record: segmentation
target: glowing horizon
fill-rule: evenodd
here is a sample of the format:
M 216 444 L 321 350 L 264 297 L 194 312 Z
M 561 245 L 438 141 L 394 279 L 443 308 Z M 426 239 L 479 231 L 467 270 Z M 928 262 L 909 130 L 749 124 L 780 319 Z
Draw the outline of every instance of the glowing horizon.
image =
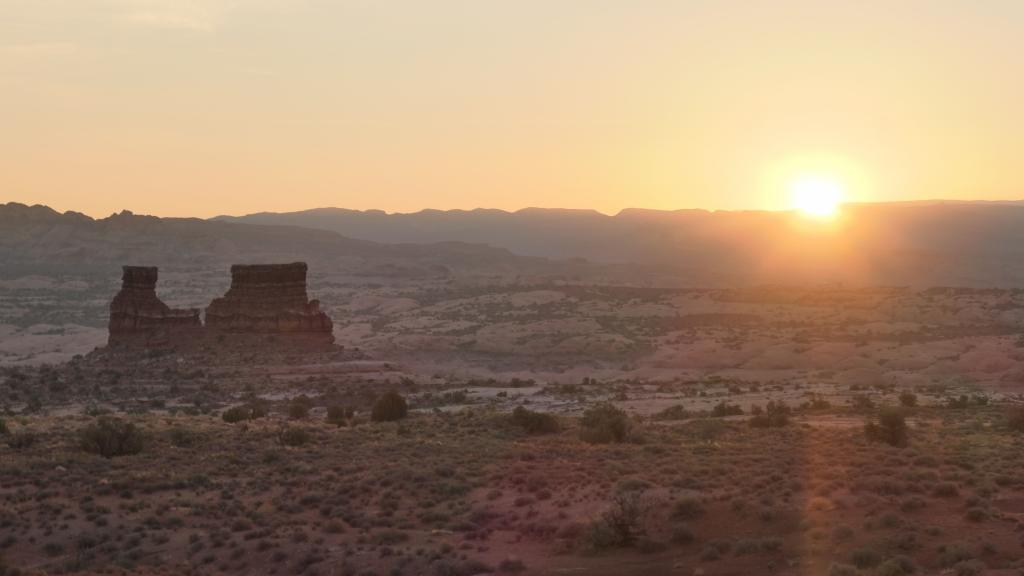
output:
M 1024 163 L 1019 152 L 1024 91 L 1024 4 L 1007 0 L 867 4 L 806 0 L 764 1 L 624 2 L 577 0 L 558 2 L 330 2 L 319 0 L 59 0 L 54 3 L 15 2 L 0 4 L 0 88 L 5 96 L 4 130 L 0 139 L 0 202 L 15 201 L 102 216 L 124 209 L 161 216 L 201 216 L 338 207 L 408 213 L 426 209 L 578 208 L 614 214 L 623 209 L 791 210 L 791 182 L 801 174 L 826 174 L 843 185 L 843 202 L 947 200 L 1016 200 L 1024 197 Z

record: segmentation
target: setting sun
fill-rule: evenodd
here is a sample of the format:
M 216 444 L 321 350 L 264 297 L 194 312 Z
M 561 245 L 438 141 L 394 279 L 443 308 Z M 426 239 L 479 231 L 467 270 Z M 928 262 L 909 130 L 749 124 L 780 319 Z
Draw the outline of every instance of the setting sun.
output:
M 822 218 L 832 217 L 837 213 L 839 205 L 843 197 L 843 188 L 836 180 L 825 177 L 817 176 L 803 176 L 794 180 L 790 185 L 792 207 L 807 215 Z

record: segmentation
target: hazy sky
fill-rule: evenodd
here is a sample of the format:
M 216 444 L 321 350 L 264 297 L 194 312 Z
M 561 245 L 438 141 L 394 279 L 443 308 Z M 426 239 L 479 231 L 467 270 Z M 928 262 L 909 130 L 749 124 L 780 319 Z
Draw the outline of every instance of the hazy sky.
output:
M 124 209 L 161 215 L 205 215 L 332 206 L 408 211 L 424 208 L 588 207 L 611 213 L 625 207 L 676 208 L 785 208 L 787 182 L 801 173 L 823 173 L 840 180 L 853 200 L 1024 198 L 1024 0 L 617 0 L 316 1 L 301 0 L 0 0 L 0 198 L 101 215 Z

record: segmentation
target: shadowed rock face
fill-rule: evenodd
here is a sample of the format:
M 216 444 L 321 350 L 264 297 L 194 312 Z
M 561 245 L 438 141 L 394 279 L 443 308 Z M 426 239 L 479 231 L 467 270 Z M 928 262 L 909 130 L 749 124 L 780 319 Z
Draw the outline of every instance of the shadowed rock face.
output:
M 319 309 L 318 300 L 309 301 L 306 289 L 306 263 L 276 265 L 236 265 L 231 267 L 232 285 L 224 296 L 213 300 L 206 310 L 205 327 L 198 309 L 179 310 L 170 308 L 156 296 L 157 267 L 123 266 L 123 287 L 111 303 L 108 344 L 115 346 L 151 347 L 172 346 L 186 349 L 206 346 L 217 347 L 230 346 L 331 345 L 334 341 L 332 320 Z
M 157 267 L 124 266 L 121 289 L 110 304 L 110 311 L 108 345 L 127 344 L 154 345 L 167 343 L 172 339 L 178 336 L 197 333 L 202 327 L 198 309 L 172 309 L 158 298 L 155 291 L 158 274 Z
M 299 334 L 333 343 L 333 324 L 330 318 L 320 310 L 318 300 L 308 300 L 306 285 L 307 264 L 301 263 L 266 265 L 235 265 L 231 267 L 232 285 L 224 296 L 213 300 L 206 310 L 206 325 L 209 330 L 227 333 L 284 334 Z

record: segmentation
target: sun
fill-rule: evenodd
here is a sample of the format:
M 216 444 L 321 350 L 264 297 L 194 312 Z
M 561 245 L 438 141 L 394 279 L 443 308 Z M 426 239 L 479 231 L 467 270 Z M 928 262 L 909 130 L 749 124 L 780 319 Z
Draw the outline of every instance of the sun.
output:
M 828 177 L 815 175 L 804 175 L 793 180 L 790 184 L 790 190 L 792 206 L 807 216 L 819 218 L 830 218 L 836 215 L 843 197 L 843 188 L 837 180 Z

